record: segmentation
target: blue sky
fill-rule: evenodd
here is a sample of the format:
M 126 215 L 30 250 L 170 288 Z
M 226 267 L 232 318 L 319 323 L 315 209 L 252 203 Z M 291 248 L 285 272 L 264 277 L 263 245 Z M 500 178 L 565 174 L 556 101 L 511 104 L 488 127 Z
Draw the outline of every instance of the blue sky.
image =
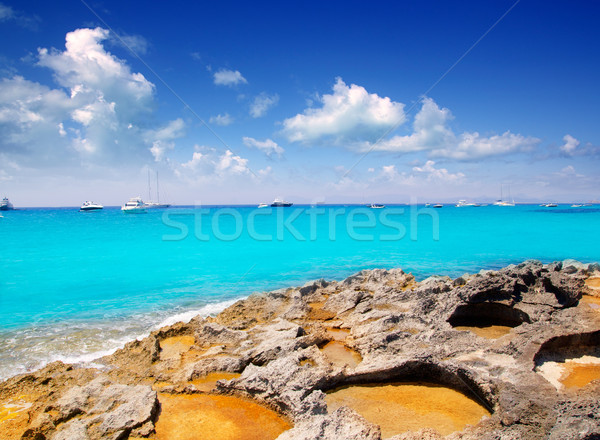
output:
M 592 2 L 493 1 L 489 2 L 272 2 L 162 2 L 62 1 L 59 6 L 27 0 L 0 2 L 0 195 L 8 195 L 16 206 L 74 206 L 89 198 L 113 206 L 137 195 L 147 196 L 147 170 L 159 171 L 163 198 L 178 204 L 253 204 L 280 196 L 295 202 L 418 202 L 469 200 L 488 201 L 499 198 L 501 184 L 519 202 L 554 201 L 586 201 L 600 198 L 598 107 L 600 92 L 597 80 L 600 63 L 600 6 Z

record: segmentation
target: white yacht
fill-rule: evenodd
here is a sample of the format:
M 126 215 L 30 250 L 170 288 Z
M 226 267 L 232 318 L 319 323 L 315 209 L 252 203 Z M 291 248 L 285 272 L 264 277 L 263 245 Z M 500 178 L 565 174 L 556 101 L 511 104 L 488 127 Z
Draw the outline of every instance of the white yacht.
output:
M 459 207 L 480 207 L 481 205 L 477 203 L 472 202 L 468 202 L 465 200 L 459 200 L 457 204 L 454 206 Z
M 103 209 L 103 205 L 90 201 L 85 201 L 81 207 L 80 206 L 80 211 L 96 211 L 101 210 Z
M 136 197 L 130 199 L 126 204 L 121 207 L 121 210 L 126 213 L 131 213 L 135 214 L 140 213 L 146 213 L 146 206 L 140 197 Z
M 507 200 L 504 200 L 503 193 L 503 184 L 501 184 L 501 198 L 494 203 L 492 204 L 495 206 L 510 207 L 514 207 L 515 205 L 514 198 L 511 202 Z M 508 192 L 508 199 L 510 199 L 510 187 L 509 185 Z
M 492 205 L 497 206 L 514 207 L 515 205 L 514 201 L 511 202 L 502 200 L 498 200 Z
M 381 204 L 377 204 L 373 203 L 367 206 L 372 209 L 380 209 L 385 208 L 385 205 Z
M 289 207 L 293 205 L 293 203 L 292 202 L 288 202 L 282 199 L 278 198 L 276 198 L 271 204 L 270 206 L 273 207 Z
M 265 203 L 260 203 L 258 206 L 258 208 L 265 208 L 270 206 L 269 204 Z
M 6 211 L 14 209 L 13 205 L 12 204 L 7 197 L 4 197 L 0 202 L 0 210 L 2 211 Z
M 147 209 L 163 209 L 168 208 L 172 205 L 164 203 L 160 203 L 159 191 L 158 170 L 156 173 L 156 201 L 151 201 L 143 203 Z M 151 195 L 150 174 L 150 170 L 148 170 L 148 187 L 149 199 L 151 199 Z
M 539 206 L 544 207 L 558 207 L 558 204 L 550 202 L 548 203 L 542 204 Z

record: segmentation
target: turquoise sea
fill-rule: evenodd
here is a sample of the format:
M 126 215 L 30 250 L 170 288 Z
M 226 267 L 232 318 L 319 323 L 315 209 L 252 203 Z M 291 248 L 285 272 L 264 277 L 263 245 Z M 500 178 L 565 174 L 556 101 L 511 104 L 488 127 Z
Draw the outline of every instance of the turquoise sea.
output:
M 436 274 L 455 276 L 484 269 L 494 269 L 529 259 L 551 261 L 572 258 L 585 262 L 600 261 L 600 206 L 573 208 L 566 204 L 552 209 L 529 204 L 512 207 L 491 206 L 460 208 L 447 205 L 441 209 L 389 205 L 383 209 L 369 209 L 362 206 L 294 206 L 289 208 L 221 207 L 178 207 L 135 215 L 122 213 L 117 207 L 82 214 L 75 208 L 33 208 L 4 212 L 0 222 L 2 245 L 0 256 L 0 379 L 11 376 L 59 359 L 72 362 L 89 361 L 123 345 L 126 341 L 145 335 L 160 326 L 199 314 L 213 313 L 249 293 L 302 284 L 317 277 L 339 280 L 362 269 L 400 267 L 421 279 Z

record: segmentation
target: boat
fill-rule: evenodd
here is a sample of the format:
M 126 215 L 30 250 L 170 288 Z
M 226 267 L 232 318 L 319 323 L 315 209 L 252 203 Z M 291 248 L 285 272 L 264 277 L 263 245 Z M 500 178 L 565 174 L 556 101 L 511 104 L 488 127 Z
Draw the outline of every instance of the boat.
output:
M 7 197 L 4 197 L 0 202 L 0 210 L 3 211 L 13 210 L 14 208 L 12 204 Z
M 158 170 L 156 173 L 156 201 L 149 201 L 144 203 L 144 204 L 147 209 L 165 209 L 170 207 L 172 205 L 164 203 L 160 203 L 159 192 Z M 151 200 L 151 195 L 150 174 L 150 170 L 148 170 L 148 191 L 149 199 Z
M 498 200 L 492 205 L 497 206 L 501 206 L 514 207 L 515 205 L 514 201 L 512 202 L 502 200 Z
M 126 204 L 121 207 L 121 210 L 126 213 L 130 213 L 134 214 L 141 213 L 146 213 L 146 206 L 140 197 L 134 197 L 129 200 Z
M 80 211 L 96 211 L 101 210 L 103 209 L 103 205 L 90 201 L 85 201 L 81 207 L 80 206 Z
M 539 206 L 544 207 L 556 207 L 559 205 L 555 203 L 545 203 L 547 204 L 542 204 Z
M 454 206 L 459 207 L 480 207 L 481 205 L 476 203 L 470 202 L 470 203 L 465 200 L 459 200 L 457 204 Z
M 582 204 L 572 204 L 571 207 L 576 208 L 584 207 L 584 205 Z
M 293 205 L 293 203 L 282 200 L 284 199 L 276 198 L 271 204 L 270 206 L 273 207 L 289 207 Z
M 512 202 L 503 199 L 503 186 L 501 183 L 501 198 L 497 200 L 497 201 L 492 204 L 495 206 L 512 207 L 516 206 L 513 198 Z M 510 185 L 509 188 L 509 195 L 508 199 L 510 199 Z
M 437 203 L 439 204 L 435 204 L 434 203 L 433 208 L 443 208 L 443 204 L 441 204 Z
M 367 206 L 372 209 L 380 209 L 385 208 L 385 205 L 381 204 L 375 204 L 373 203 Z
M 269 204 L 265 203 L 260 203 L 258 206 L 258 208 L 265 208 L 270 206 Z

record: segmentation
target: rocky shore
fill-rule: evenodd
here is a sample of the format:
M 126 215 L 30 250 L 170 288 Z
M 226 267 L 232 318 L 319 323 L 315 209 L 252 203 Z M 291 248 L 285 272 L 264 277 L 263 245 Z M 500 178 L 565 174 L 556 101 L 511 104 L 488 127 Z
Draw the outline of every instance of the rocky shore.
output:
M 96 362 L 93 368 L 54 363 L 36 372 L 18 376 L 0 383 L 0 439 L 64 440 L 123 439 L 277 439 L 281 440 L 354 439 L 600 439 L 600 265 L 566 261 L 545 265 L 534 261 L 457 278 L 432 277 L 420 282 L 400 269 L 363 271 L 340 282 L 316 281 L 301 287 L 251 295 L 216 316 L 165 327 Z

